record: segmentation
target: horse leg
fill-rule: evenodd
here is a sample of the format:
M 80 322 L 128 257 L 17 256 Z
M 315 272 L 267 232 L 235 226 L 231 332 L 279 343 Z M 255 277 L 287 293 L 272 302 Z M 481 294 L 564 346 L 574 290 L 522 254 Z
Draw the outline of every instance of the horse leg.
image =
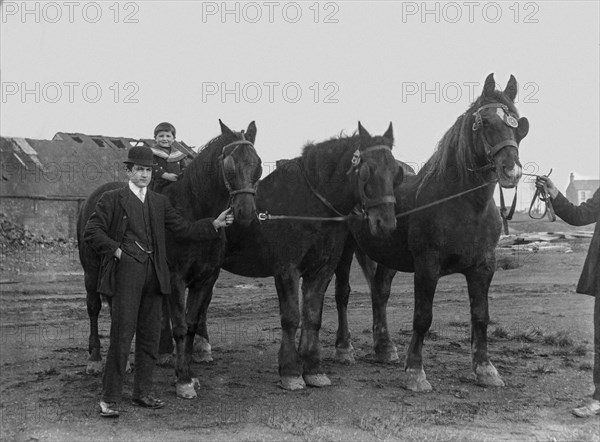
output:
M 348 236 L 344 246 L 341 258 L 335 271 L 336 278 L 335 283 L 335 296 L 338 318 L 338 327 L 335 346 L 335 358 L 338 362 L 345 363 L 354 364 L 355 360 L 354 349 L 351 342 L 351 335 L 348 324 L 347 315 L 347 308 L 350 292 L 349 277 L 356 243 L 352 237 Z
M 194 362 L 204 363 L 208 363 L 213 361 L 211 345 L 210 346 L 207 325 L 207 314 L 209 305 L 212 299 L 213 291 L 211 286 L 211 289 L 204 298 L 200 310 L 200 314 L 199 323 L 194 344 Z
M 373 318 L 373 339 L 374 343 L 375 359 L 380 362 L 387 363 L 397 363 L 399 359 L 396 348 L 390 339 L 389 330 L 387 322 L 387 305 L 391 290 L 392 281 L 397 272 L 378 263 L 374 279 L 371 285 L 372 308 Z
M 280 380 L 278 384 L 281 388 L 288 390 L 297 390 L 305 388 L 305 383 L 302 377 L 302 365 L 300 357 L 296 348 L 295 337 L 300 320 L 300 315 L 298 291 L 300 273 L 295 269 L 290 269 L 282 273 L 277 274 L 274 278 L 279 300 L 282 335 L 280 347 L 278 354 Z
M 161 332 L 159 344 L 159 356 L 157 365 L 165 367 L 170 366 L 173 362 L 173 353 L 174 349 L 172 328 L 171 323 L 171 307 L 170 296 L 163 296 L 162 303 Z
M 197 332 L 202 312 L 202 306 L 208 307 L 206 300 L 212 292 L 213 287 L 220 273 L 220 267 L 207 270 L 196 276 L 197 279 L 189 286 L 185 312 L 187 327 L 187 331 L 183 340 L 183 367 L 178 380 L 178 388 L 177 392 L 178 396 L 190 399 L 196 397 L 194 390 L 193 394 L 189 391 L 190 383 L 193 390 L 194 385 L 199 384 L 198 380 L 194 375 L 191 366 L 193 356 L 194 342 L 194 338 Z M 179 388 L 180 382 L 188 385 L 184 388 Z
M 422 352 L 424 337 L 431 325 L 433 316 L 432 312 L 433 300 L 440 273 L 439 257 L 438 252 L 427 252 L 415 257 L 414 291 L 415 305 L 413 317 L 413 333 L 407 353 L 405 368 L 407 375 L 407 389 L 414 391 L 432 391 L 432 386 L 426 379 L 422 361 Z
M 189 368 L 189 364 L 186 364 L 185 351 L 185 339 L 187 331 L 185 291 L 185 283 L 179 273 L 171 272 L 171 284 L 172 292 L 168 297 L 170 308 L 170 319 L 173 326 L 172 330 L 175 342 L 176 359 L 175 357 L 176 392 L 177 396 L 186 399 L 193 399 L 197 397 Z
M 501 387 L 505 385 L 493 364 L 489 360 L 487 352 L 487 329 L 489 321 L 488 292 L 494 272 L 495 265 L 487 263 L 466 273 L 471 311 L 471 335 L 472 365 L 478 384 L 484 386 L 492 386 Z
M 86 374 L 95 374 L 103 372 L 103 364 L 101 354 L 101 345 L 99 337 L 98 322 L 99 315 L 102 307 L 102 301 L 100 295 L 96 290 L 98 274 L 97 269 L 95 272 L 91 271 L 86 271 L 84 276 L 86 292 L 86 298 L 87 310 L 90 322 L 90 330 L 88 350 L 89 354 L 86 370 Z
M 319 337 L 319 333 L 322 322 L 322 315 L 324 296 L 332 277 L 332 272 L 326 267 L 322 267 L 319 271 L 312 275 L 303 277 L 302 292 L 303 299 L 302 308 L 302 322 L 299 351 L 301 357 L 303 362 L 303 377 L 306 384 L 315 387 L 322 387 L 331 385 L 331 381 L 320 369 L 321 355 Z

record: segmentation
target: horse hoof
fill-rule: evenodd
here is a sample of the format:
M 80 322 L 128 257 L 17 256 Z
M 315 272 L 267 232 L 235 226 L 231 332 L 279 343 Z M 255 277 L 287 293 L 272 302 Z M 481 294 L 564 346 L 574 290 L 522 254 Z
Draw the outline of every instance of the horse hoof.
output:
M 348 364 L 352 365 L 356 363 L 354 349 L 352 345 L 347 348 L 336 347 L 334 358 L 338 363 Z
M 213 361 L 212 354 L 212 349 L 210 344 L 206 338 L 202 337 L 197 337 L 194 347 L 193 361 L 197 363 L 208 363 Z
M 176 383 L 176 393 L 178 397 L 185 399 L 193 399 L 197 398 L 197 394 L 194 387 L 196 385 L 193 378 L 192 381 L 188 383 Z
M 504 387 L 505 385 L 499 374 L 494 366 L 490 363 L 486 363 L 475 367 L 476 382 L 478 385 L 486 387 Z
M 396 364 L 400 362 L 400 359 L 398 355 L 397 351 L 395 347 L 394 347 L 388 351 L 383 352 L 375 353 L 375 360 L 378 362 L 388 364 Z
M 125 371 L 127 373 L 132 373 L 134 369 L 134 364 L 130 363 L 130 362 L 128 359 Z
M 324 374 L 314 374 L 310 375 L 304 375 L 303 377 L 306 384 L 312 387 L 317 387 L 319 388 L 332 385 L 330 379 Z
M 425 373 L 423 369 L 406 369 L 407 377 L 408 377 L 407 382 L 406 389 L 416 392 L 425 392 L 432 391 L 432 387 L 430 383 L 426 379 Z
M 103 372 L 103 365 L 104 365 L 102 360 L 98 361 L 88 361 L 86 368 L 86 374 L 99 374 Z
M 173 354 L 169 353 L 164 353 L 166 354 L 160 354 L 158 358 L 157 365 L 161 367 L 172 367 L 174 363 L 174 361 Z
M 278 383 L 278 387 L 279 387 L 285 390 L 292 391 L 300 390 L 306 388 L 305 380 L 300 376 L 294 377 L 288 376 L 286 377 L 281 377 Z

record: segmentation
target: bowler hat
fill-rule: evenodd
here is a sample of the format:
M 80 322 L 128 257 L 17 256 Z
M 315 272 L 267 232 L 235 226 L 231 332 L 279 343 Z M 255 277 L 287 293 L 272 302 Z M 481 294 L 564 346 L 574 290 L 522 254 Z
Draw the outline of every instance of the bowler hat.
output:
M 155 165 L 152 149 L 146 146 L 133 146 L 128 152 L 128 157 L 126 161 L 123 162 L 126 164 L 134 164 L 143 166 L 147 167 L 151 167 Z

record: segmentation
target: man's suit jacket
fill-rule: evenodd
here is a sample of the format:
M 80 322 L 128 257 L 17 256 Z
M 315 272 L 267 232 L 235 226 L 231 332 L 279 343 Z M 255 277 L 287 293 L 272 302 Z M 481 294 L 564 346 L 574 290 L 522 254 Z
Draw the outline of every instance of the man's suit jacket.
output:
M 553 206 L 557 215 L 568 223 L 577 226 L 587 225 L 596 222 L 594 233 L 577 287 L 576 292 L 596 296 L 600 296 L 600 222 L 600 189 L 598 189 L 592 197 L 578 206 L 573 205 L 560 193 L 553 200 Z
M 178 239 L 203 240 L 219 238 L 221 234 L 213 226 L 213 218 L 207 218 L 192 222 L 185 220 L 172 206 L 166 196 L 147 190 L 146 197 L 148 202 L 153 239 L 154 255 L 154 263 L 160 287 L 161 294 L 171 294 L 170 279 L 166 256 L 165 227 Z M 100 275 L 113 258 L 115 252 L 120 246 L 127 228 L 129 216 L 132 212 L 131 205 L 136 197 L 128 186 L 104 193 L 98 202 L 94 212 L 87 222 L 83 238 L 102 258 L 101 266 L 99 270 Z

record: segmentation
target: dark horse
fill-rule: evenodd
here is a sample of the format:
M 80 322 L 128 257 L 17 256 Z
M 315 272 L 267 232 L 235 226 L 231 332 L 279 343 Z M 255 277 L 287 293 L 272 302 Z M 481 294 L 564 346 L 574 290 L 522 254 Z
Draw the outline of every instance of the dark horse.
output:
M 247 226 L 256 216 L 256 208 L 254 200 L 255 186 L 262 172 L 261 161 L 253 146 L 256 134 L 256 126 L 252 121 L 245 132 L 235 133 L 220 121 L 222 133 L 207 144 L 188 166 L 182 178 L 167 187 L 164 192 L 183 217 L 189 220 L 218 216 L 228 206 L 232 207 L 236 223 Z M 204 281 L 216 279 L 225 249 L 225 235 L 223 231 L 220 239 L 199 243 L 180 243 L 167 236 L 167 255 L 171 271 L 172 293 L 169 297 L 169 305 L 174 318 L 174 333 L 178 349 L 182 354 L 183 339 L 187 332 L 185 320 L 185 285 L 189 286 L 192 298 L 200 290 Z M 81 239 L 85 225 L 102 194 L 109 190 L 127 185 L 125 183 L 109 183 L 100 187 L 90 195 L 80 211 L 77 226 L 80 260 L 84 270 L 88 312 L 90 319 L 90 326 L 88 372 L 102 371 L 102 363 L 98 330 L 98 318 L 101 307 L 101 299 L 96 290 L 100 257 Z
M 432 304 L 437 283 L 440 277 L 461 272 L 466 278 L 471 309 L 471 326 L 472 366 L 479 384 L 490 386 L 504 386 L 503 382 L 487 355 L 488 291 L 495 269 L 495 250 L 501 231 L 501 219 L 493 197 L 496 182 L 505 188 L 516 187 L 522 173 L 518 155 L 519 142 L 528 134 L 529 124 L 526 118 L 520 118 L 513 102 L 517 92 L 517 82 L 512 75 L 504 91 L 496 91 L 493 74 L 486 79 L 482 94 L 442 137 L 434 154 L 416 176 L 407 176 L 402 184 L 396 188 L 398 227 L 390 239 L 382 240 L 371 235 L 364 223 L 350 221 L 352 237 L 345 248 L 344 257 L 336 271 L 336 298 L 339 322 L 336 345 L 338 359 L 351 359 L 352 349 L 346 314 L 349 291 L 348 279 L 353 250 L 352 239 L 358 243 L 357 257 L 370 284 L 373 308 L 373 335 L 376 358 L 382 361 L 397 359 L 396 351 L 390 339 L 386 311 L 392 279 L 397 271 L 414 272 L 414 300 L 413 335 L 406 357 L 407 388 L 416 391 L 429 391 L 432 387 L 426 379 L 422 361 L 423 339 L 432 322 Z M 466 191 L 464 195 L 406 216 L 402 213 Z M 364 254 L 380 264 L 375 266 Z
M 259 183 L 256 202 L 259 211 L 282 219 L 275 219 L 263 216 L 248 228 L 233 226 L 228 230 L 227 255 L 223 264 L 224 269 L 237 274 L 253 277 L 274 276 L 279 301 L 282 335 L 279 357 L 280 387 L 293 390 L 304 388 L 306 384 L 319 387 L 331 384 L 321 368 L 319 334 L 321 325 L 324 294 L 332 277 L 349 232 L 346 222 L 341 222 L 359 204 L 366 213 L 369 231 L 375 236 L 388 236 L 395 227 L 393 188 L 402 180 L 402 173 L 392 155 L 393 133 L 391 124 L 385 135 L 372 137 L 359 123 L 358 135 L 336 138 L 317 144 L 306 145 L 301 156 L 282 165 Z M 296 332 L 301 322 L 300 346 L 296 348 Z M 299 294 L 299 280 L 303 277 L 301 298 Z M 303 217 L 319 217 L 318 220 Z

